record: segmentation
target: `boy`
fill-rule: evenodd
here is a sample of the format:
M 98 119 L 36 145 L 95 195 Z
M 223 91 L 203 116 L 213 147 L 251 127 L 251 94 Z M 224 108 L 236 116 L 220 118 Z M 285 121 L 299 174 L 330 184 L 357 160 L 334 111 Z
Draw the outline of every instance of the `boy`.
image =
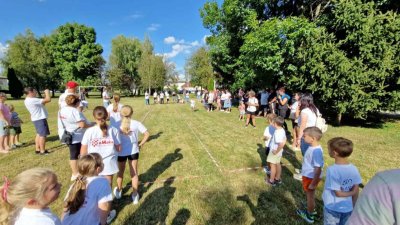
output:
M 303 190 L 305 191 L 307 200 L 307 210 L 302 210 L 298 209 L 297 214 L 307 222 L 310 223 L 314 223 L 314 218 L 316 214 L 315 209 L 315 190 L 318 184 L 322 177 L 322 169 L 324 164 L 322 148 L 319 143 L 319 142 L 322 137 L 322 133 L 320 129 L 316 127 L 309 127 L 304 130 L 304 136 L 303 134 L 304 141 L 310 145 L 306 152 L 303 158 L 302 171 L 302 180 Z
M 283 151 L 286 141 L 286 133 L 282 126 L 283 126 L 284 122 L 284 118 L 280 117 L 276 117 L 273 121 L 273 125 L 275 128 L 275 130 L 272 136 L 272 138 L 269 144 L 270 151 L 267 158 L 267 162 L 268 164 L 269 162 L 271 170 L 270 176 L 269 180 L 267 175 L 266 183 L 272 186 L 276 186 L 276 184 L 282 184 L 281 177 L 281 165 L 280 163 Z
M 348 162 L 348 157 L 352 154 L 353 148 L 353 143 L 349 140 L 341 137 L 337 137 L 328 141 L 328 149 L 330 157 L 335 158 L 335 164 L 327 168 L 325 184 L 323 195 L 324 207 L 324 225 L 345 225 L 351 214 L 358 197 L 359 190 L 358 186 L 361 182 L 361 177 L 356 167 Z
M 265 128 L 264 135 L 263 133 L 264 137 L 263 138 L 265 142 L 265 151 L 266 157 L 268 157 L 270 150 L 269 145 L 272 137 L 275 131 L 275 126 L 274 128 L 273 122 L 277 116 L 276 114 L 268 114 L 267 117 L 267 121 L 268 119 L 269 126 Z M 270 167 L 268 161 L 266 167 L 264 167 L 264 172 L 269 175 L 270 173 Z

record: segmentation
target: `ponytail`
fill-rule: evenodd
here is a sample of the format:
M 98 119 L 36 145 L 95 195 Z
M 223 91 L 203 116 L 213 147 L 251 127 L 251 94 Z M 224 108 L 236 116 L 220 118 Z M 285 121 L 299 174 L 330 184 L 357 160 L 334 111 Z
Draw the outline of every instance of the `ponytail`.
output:
M 113 112 L 118 112 L 118 107 L 120 100 L 120 95 L 116 94 L 114 94 L 113 97 L 114 100 L 113 105 Z
M 69 214 L 73 214 L 77 212 L 81 208 L 84 203 L 86 195 L 87 183 L 87 177 L 92 177 L 98 175 L 98 168 L 103 166 L 102 161 L 100 154 L 96 153 L 91 153 L 81 157 L 77 162 L 79 175 L 74 182 L 69 191 L 66 199 L 64 203 L 64 208 L 65 208 L 64 212 L 69 212 Z
M 126 105 L 122 107 L 120 114 L 122 118 L 121 123 L 120 129 L 123 134 L 128 135 L 130 132 L 130 128 L 132 113 L 133 115 L 133 110 L 131 106 Z
M 107 136 L 107 132 L 108 128 L 106 121 L 108 117 L 108 114 L 106 108 L 102 106 L 98 106 L 94 108 L 93 113 L 94 118 L 101 121 L 99 125 L 99 126 L 103 133 L 104 138 L 105 137 Z

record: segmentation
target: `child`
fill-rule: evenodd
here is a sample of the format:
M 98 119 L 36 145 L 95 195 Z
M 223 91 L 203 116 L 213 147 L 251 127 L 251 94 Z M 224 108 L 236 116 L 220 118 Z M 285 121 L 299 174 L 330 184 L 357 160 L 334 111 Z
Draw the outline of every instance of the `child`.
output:
M 110 126 L 114 127 L 118 129 L 120 122 L 121 118 L 120 113 L 121 107 L 122 109 L 123 104 L 120 103 L 120 95 L 116 94 L 114 94 L 113 97 L 114 102 L 107 107 L 108 119 L 109 117 L 110 122 Z
M 21 123 L 23 123 L 23 122 L 19 117 L 18 112 L 17 114 L 14 110 L 14 106 L 10 104 L 9 109 L 10 107 L 11 117 L 11 121 L 10 138 L 10 142 L 11 148 L 14 148 L 19 147 L 23 145 L 23 143 L 21 143 L 19 138 L 21 133 L 22 133 L 21 127 Z
M 319 143 L 319 142 L 322 137 L 322 133 L 320 129 L 316 127 L 309 127 L 304 130 L 303 138 L 305 142 L 311 146 L 307 150 L 303 158 L 302 171 L 301 170 L 302 178 L 302 182 L 303 188 L 306 194 L 307 202 L 307 210 L 302 210 L 298 209 L 297 214 L 307 222 L 312 223 L 314 222 L 314 218 L 316 214 L 315 209 L 315 190 L 318 184 L 322 177 L 322 170 L 324 163 L 322 148 Z
M 5 102 L 7 98 L 5 93 L 1 92 L 0 93 L 0 153 L 8 153 L 10 148 L 9 145 L 9 130 L 8 128 L 11 122 L 11 113 L 9 108 L 5 103 Z
M 120 135 L 118 129 L 107 125 L 106 120 L 108 116 L 106 109 L 102 106 L 98 106 L 93 110 L 93 114 L 96 124 L 96 125 L 92 127 L 87 129 L 82 139 L 81 144 L 81 149 L 80 154 L 81 156 L 85 155 L 89 153 L 99 153 L 102 157 L 104 166 L 103 171 L 99 175 L 105 176 L 109 182 L 110 186 L 112 183 L 113 175 L 118 172 L 117 155 L 120 150 Z
M 190 101 L 191 104 L 190 104 L 192 111 L 195 111 L 195 101 L 196 100 L 192 99 Z
M 61 185 L 58 181 L 55 173 L 49 169 L 39 168 L 34 168 L 25 171 L 16 176 L 15 181 L 9 182 L 5 177 L 5 183 L 0 190 L 1 194 L 0 199 L 0 224 L 27 225 L 61 225 L 61 223 L 57 216 L 53 214 L 49 208 L 49 205 L 57 199 L 60 193 Z
M 130 173 L 133 192 L 132 197 L 133 204 L 138 204 L 139 198 L 138 187 L 139 183 L 138 176 L 138 165 L 139 151 L 141 147 L 145 144 L 150 135 L 146 128 L 143 124 L 135 120 L 132 120 L 132 116 L 133 112 L 132 107 L 126 105 L 121 109 L 122 122 L 120 127 L 121 135 L 121 151 L 118 155 L 118 164 L 119 170 L 117 180 L 117 186 L 114 190 L 114 194 L 117 199 L 121 199 L 122 191 L 123 178 L 127 159 L 129 162 Z M 139 132 L 144 135 L 143 139 L 139 142 Z
M 361 182 L 361 177 L 356 167 L 348 162 L 348 157 L 352 154 L 353 148 L 353 143 L 349 140 L 341 137 L 337 137 L 328 141 L 328 149 L 330 157 L 335 158 L 335 164 L 327 168 L 325 184 L 323 195 L 322 197 L 324 202 L 324 225 L 346 224 L 347 221 L 351 214 L 358 197 L 359 190 L 358 186 Z
M 275 186 L 277 184 L 282 184 L 281 177 L 281 165 L 280 163 L 283 151 L 283 149 L 286 143 L 286 133 L 282 126 L 283 126 L 284 122 L 284 118 L 283 118 L 279 116 L 273 120 L 273 125 L 275 129 L 270 142 L 269 145 L 269 151 L 267 159 L 267 163 L 270 163 L 271 171 L 269 180 L 267 176 L 266 183 L 269 185 Z
M 290 106 L 290 114 L 289 118 L 292 120 L 293 136 L 292 149 L 296 151 L 300 151 L 300 149 L 298 145 L 297 147 L 297 143 L 299 128 L 298 122 L 300 113 L 299 101 L 301 97 L 301 93 L 297 92 L 294 97 L 295 102 Z
M 238 109 L 239 107 L 239 121 L 240 121 L 244 120 L 245 112 L 245 105 L 243 101 L 240 101 L 239 105 Z
M 263 138 L 265 142 L 265 151 L 266 157 L 268 157 L 270 150 L 270 149 L 269 145 L 272 137 L 275 131 L 275 127 L 273 124 L 274 121 L 277 116 L 276 114 L 269 114 L 268 113 L 267 118 L 269 125 L 265 130 L 264 132 L 264 136 Z M 265 173 L 270 174 L 270 167 L 268 161 L 266 167 L 264 167 L 264 172 L 267 172 Z
M 103 164 L 101 156 L 97 153 L 92 153 L 81 157 L 78 161 L 78 170 L 80 175 L 74 182 L 70 188 L 65 199 L 62 220 L 62 225 L 76 225 L 74 224 L 86 225 L 99 224 L 104 225 L 111 222 L 111 220 L 115 218 L 116 213 L 114 209 L 110 212 L 111 203 L 113 199 L 110 186 L 106 178 L 99 176 L 99 174 L 103 169 Z

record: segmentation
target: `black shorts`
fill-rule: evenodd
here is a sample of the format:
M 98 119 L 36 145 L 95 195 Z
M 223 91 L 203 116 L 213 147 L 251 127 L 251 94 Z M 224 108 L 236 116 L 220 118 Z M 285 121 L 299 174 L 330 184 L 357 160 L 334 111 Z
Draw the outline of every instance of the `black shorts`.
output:
M 246 114 L 252 115 L 256 115 L 256 112 L 251 112 L 246 110 Z
M 126 156 L 118 156 L 118 162 L 126 162 L 127 160 L 131 161 L 134 160 L 138 160 L 139 158 L 139 153 L 135 153 L 137 154 L 134 154 Z
M 36 130 L 36 132 L 39 136 L 44 137 L 48 136 L 50 133 L 47 121 L 47 119 L 40 119 L 42 120 L 33 121 L 34 126 Z
M 269 147 L 265 147 L 265 152 L 266 156 L 268 156 L 270 151 L 270 148 Z
M 263 112 L 267 112 L 268 107 L 266 106 L 268 105 L 260 105 L 259 111 Z
M 69 145 L 70 155 L 70 160 L 77 160 L 80 153 L 81 143 L 77 143 Z

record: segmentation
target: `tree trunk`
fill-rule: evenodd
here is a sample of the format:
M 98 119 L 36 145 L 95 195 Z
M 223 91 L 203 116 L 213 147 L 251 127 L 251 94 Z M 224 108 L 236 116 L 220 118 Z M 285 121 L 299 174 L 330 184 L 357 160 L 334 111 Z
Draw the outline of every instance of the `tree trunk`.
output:
M 55 88 L 52 88 L 52 98 L 55 98 Z
M 335 121 L 337 126 L 340 126 L 341 124 L 342 117 L 342 113 L 338 113 L 336 116 L 336 121 Z

